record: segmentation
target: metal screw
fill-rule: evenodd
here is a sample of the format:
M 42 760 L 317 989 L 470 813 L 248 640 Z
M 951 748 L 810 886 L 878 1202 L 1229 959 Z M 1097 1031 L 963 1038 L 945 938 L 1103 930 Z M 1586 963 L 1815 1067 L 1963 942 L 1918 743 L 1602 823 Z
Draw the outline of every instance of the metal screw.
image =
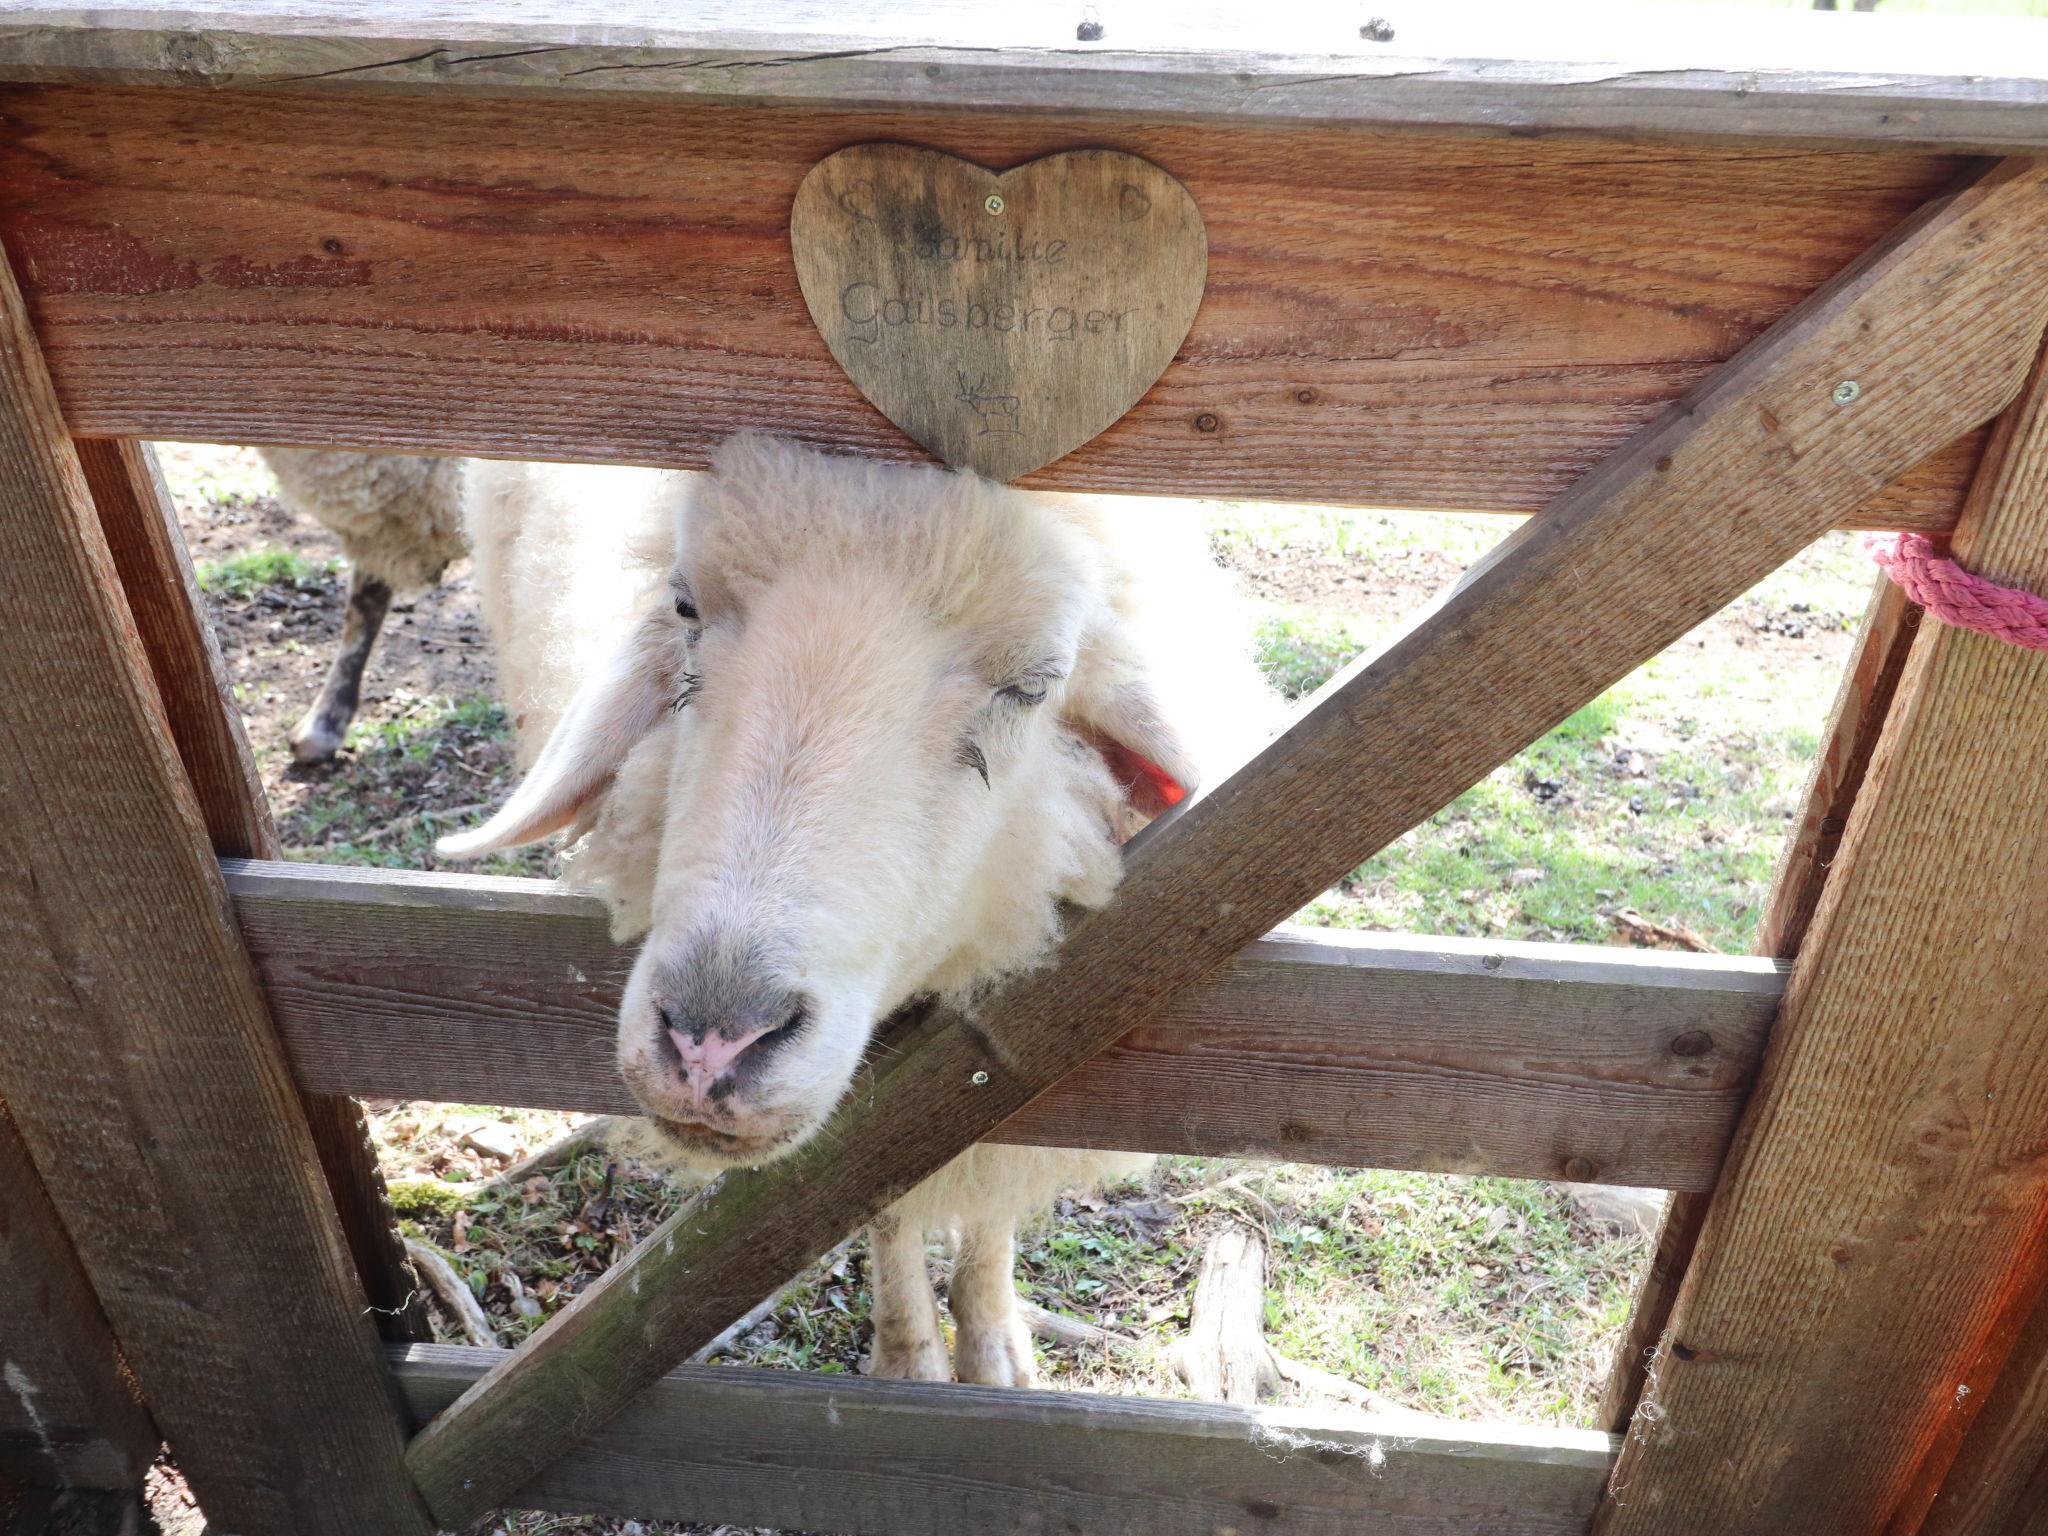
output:
M 990 194 L 985 201 L 985 208 L 989 214 L 999 216 L 1004 212 L 1005 206 L 1004 198 L 997 194 Z
M 1851 379 L 1842 381 L 1835 386 L 1832 392 L 1832 398 L 1835 403 L 1843 405 L 1855 402 L 1861 395 L 1861 386 L 1856 380 Z
M 970 1082 L 976 1086 L 986 1086 L 990 1079 L 989 1074 L 986 1070 L 978 1070 L 971 1075 Z

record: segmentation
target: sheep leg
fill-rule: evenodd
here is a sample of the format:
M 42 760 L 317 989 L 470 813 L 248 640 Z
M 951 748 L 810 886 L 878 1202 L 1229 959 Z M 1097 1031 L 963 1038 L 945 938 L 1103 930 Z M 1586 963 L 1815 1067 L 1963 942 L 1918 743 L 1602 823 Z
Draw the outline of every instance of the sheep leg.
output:
M 385 582 L 356 568 L 353 573 L 340 647 L 333 660 L 318 698 L 288 736 L 295 760 L 307 764 L 328 761 L 341 746 L 358 707 L 365 666 L 393 598 L 392 590 Z
M 922 1229 L 888 1213 L 869 1224 L 869 1274 L 873 1330 L 872 1373 L 873 1377 L 944 1382 L 951 1376 L 934 1293 L 927 1269 Z
M 1030 1333 L 1019 1304 L 1014 1277 L 1015 1219 L 999 1216 L 963 1226 L 959 1255 L 948 1296 L 956 1325 L 955 1354 L 958 1380 L 997 1386 L 1028 1387 L 1036 1381 Z

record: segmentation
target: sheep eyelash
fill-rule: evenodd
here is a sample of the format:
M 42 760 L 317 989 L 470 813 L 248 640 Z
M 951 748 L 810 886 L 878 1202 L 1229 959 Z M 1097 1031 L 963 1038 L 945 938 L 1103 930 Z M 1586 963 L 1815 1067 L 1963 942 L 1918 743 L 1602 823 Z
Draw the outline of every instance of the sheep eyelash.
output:
M 986 757 L 979 744 L 971 740 L 966 740 L 961 743 L 956 751 L 955 760 L 961 765 L 975 770 L 979 775 L 986 788 L 992 788 Z
M 672 702 L 671 708 L 672 712 L 679 712 L 687 706 L 695 696 L 701 683 L 700 675 L 688 672 L 681 674 L 682 688 Z
M 1028 669 L 1007 683 L 995 689 L 995 696 L 1026 707 L 1044 703 L 1052 683 L 1064 679 L 1066 672 L 1055 663 L 1047 662 Z

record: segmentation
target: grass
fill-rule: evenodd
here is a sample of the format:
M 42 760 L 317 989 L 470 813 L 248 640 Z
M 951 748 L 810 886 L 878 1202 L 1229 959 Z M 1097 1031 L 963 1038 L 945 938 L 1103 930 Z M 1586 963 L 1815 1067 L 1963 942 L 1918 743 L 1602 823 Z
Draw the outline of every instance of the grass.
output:
M 281 832 L 292 859 L 396 868 L 436 868 L 434 842 L 441 836 L 481 821 L 489 808 L 509 794 L 515 780 L 513 730 L 503 706 L 485 697 L 396 696 L 390 708 L 374 717 L 360 717 L 350 730 L 346 750 L 335 762 L 319 794 L 304 796 L 281 820 Z M 556 868 L 551 850 L 535 846 L 469 863 L 462 867 L 486 874 L 550 875 Z
M 1691 931 L 1722 951 L 1749 949 L 1789 823 L 1795 817 L 1835 681 L 1824 667 L 1790 671 L 1760 648 L 1722 648 L 1703 660 L 1704 639 L 1689 638 L 1630 675 L 1306 907 L 1296 920 L 1316 925 L 1590 942 L 1611 940 L 1615 913 L 1625 909 Z M 1870 568 L 1848 536 L 1832 536 L 1744 596 L 1735 612 L 1753 631 L 1789 636 L 1852 628 L 1869 594 Z M 1283 608 L 1264 615 L 1257 632 L 1258 660 L 1276 686 L 1293 699 L 1310 693 L 1359 652 L 1385 638 L 1385 628 L 1346 616 Z
M 318 561 L 292 549 L 261 547 L 238 552 L 226 559 L 197 561 L 194 572 L 203 593 L 246 600 L 265 588 L 283 588 L 296 591 L 310 591 L 326 589 L 343 565 L 337 557 Z

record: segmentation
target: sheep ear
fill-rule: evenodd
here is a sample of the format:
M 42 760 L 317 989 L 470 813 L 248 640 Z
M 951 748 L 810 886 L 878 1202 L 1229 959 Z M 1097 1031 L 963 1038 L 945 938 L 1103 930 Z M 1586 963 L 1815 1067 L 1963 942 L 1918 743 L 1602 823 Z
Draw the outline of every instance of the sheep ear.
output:
M 1142 678 L 1128 673 L 1107 678 L 1091 677 L 1085 667 L 1070 681 L 1063 715 L 1070 728 L 1097 749 L 1134 808 L 1146 816 L 1156 816 L 1182 801 L 1200 783 L 1189 749 L 1166 722 L 1153 690 Z
M 466 859 L 536 841 L 574 824 L 607 788 L 629 752 L 661 719 L 672 703 L 670 627 L 658 609 L 619 648 L 604 667 L 578 690 L 527 776 L 497 813 L 479 829 L 439 839 L 435 851 L 442 857 Z

